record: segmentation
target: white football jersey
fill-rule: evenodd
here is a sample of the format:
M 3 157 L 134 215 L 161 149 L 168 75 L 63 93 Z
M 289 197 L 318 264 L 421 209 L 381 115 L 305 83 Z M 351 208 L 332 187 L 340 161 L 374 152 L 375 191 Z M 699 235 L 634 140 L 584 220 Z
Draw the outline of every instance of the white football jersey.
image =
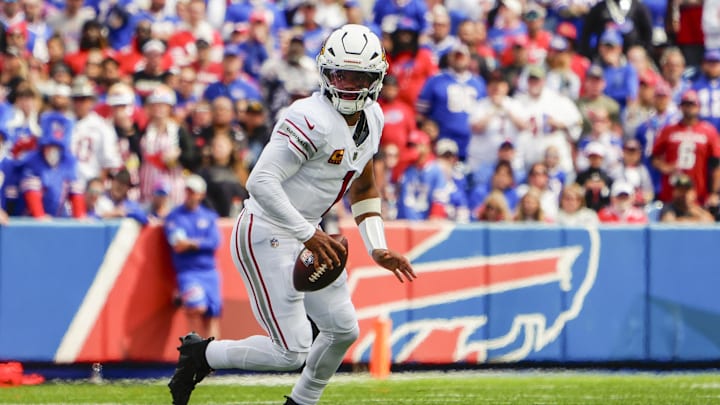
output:
M 122 166 L 123 162 L 119 150 L 117 136 L 114 129 L 101 117 L 92 111 L 89 115 L 77 121 L 73 129 L 71 141 L 71 150 L 77 161 L 78 178 L 84 183 L 93 178 L 98 177 L 103 169 L 116 169 Z
M 373 103 L 364 109 L 367 120 L 369 135 L 358 147 L 353 140 L 354 128 L 349 127 L 341 114 L 337 111 L 326 97 L 317 92 L 311 96 L 297 101 L 290 105 L 279 118 L 273 130 L 270 143 L 280 143 L 293 152 L 303 162 L 299 170 L 280 185 L 292 204 L 303 217 L 315 227 L 320 222 L 322 217 L 335 203 L 341 199 L 354 180 L 360 176 L 366 165 L 378 151 L 384 119 L 382 111 L 377 103 Z M 271 218 L 252 197 L 246 203 L 246 208 L 252 213 L 282 226 L 279 218 Z

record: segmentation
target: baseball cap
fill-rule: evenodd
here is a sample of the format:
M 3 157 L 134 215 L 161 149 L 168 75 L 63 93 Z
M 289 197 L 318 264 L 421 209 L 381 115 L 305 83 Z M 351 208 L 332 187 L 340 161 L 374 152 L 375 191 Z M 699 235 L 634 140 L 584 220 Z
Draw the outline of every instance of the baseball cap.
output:
M 457 143 L 453 140 L 448 138 L 444 138 L 437 141 L 436 146 L 436 155 L 441 156 L 446 154 L 457 155 L 458 153 L 458 147 Z
M 573 41 L 577 40 L 577 29 L 572 23 L 566 22 L 561 22 L 556 28 L 557 34 L 561 36 L 569 39 Z
M 547 12 L 545 8 L 535 3 L 529 3 L 523 15 L 524 19 L 531 21 L 546 17 Z
M 514 143 L 509 139 L 505 139 L 499 146 L 499 150 L 508 149 L 514 149 Z
M 680 100 L 680 104 L 690 104 L 699 105 L 699 98 L 697 92 L 691 89 L 684 92 L 683 92 Z
M 541 79 L 545 78 L 545 74 L 546 74 L 544 67 L 540 65 L 530 65 L 528 69 L 528 77 L 540 78 Z
M 522 5 L 520 1 L 518 0 L 502 0 L 502 4 L 511 11 L 518 15 L 522 14 Z
M 239 47 L 235 45 L 230 44 L 225 46 L 223 56 L 226 57 L 245 57 L 245 52 Z
M 133 186 L 133 184 L 130 173 L 127 169 L 123 168 L 113 175 L 113 180 L 116 181 L 121 184 L 131 187 Z
M 623 194 L 630 196 L 634 194 L 634 187 L 626 181 L 620 180 L 616 180 L 613 184 L 611 188 L 611 194 L 613 197 L 617 197 Z
M 77 76 L 73 81 L 71 91 L 71 97 L 76 98 L 95 97 L 96 95 L 95 89 L 86 76 Z
M 638 140 L 634 138 L 630 138 L 625 141 L 623 145 L 623 148 L 629 150 L 639 150 L 641 149 L 641 145 L 639 141 Z
M 262 102 L 256 100 L 252 100 L 250 101 L 249 101 L 246 108 L 246 112 L 255 113 L 260 113 L 264 111 L 264 107 L 262 103 Z
M 420 29 L 418 23 L 413 19 L 409 17 L 402 17 L 397 21 L 396 30 L 419 32 Z
M 669 84 L 665 81 L 661 79 L 662 80 L 659 80 L 655 87 L 655 96 L 662 97 L 667 97 L 672 95 L 672 90 Z
M 185 178 L 185 187 L 190 190 L 196 193 L 200 193 L 205 194 L 207 187 L 205 180 L 200 176 L 195 174 L 191 174 Z
M 561 52 L 565 51 L 569 49 L 569 45 L 567 40 L 565 38 L 555 35 L 550 42 L 550 48 L 556 51 L 560 51 Z
M 594 64 L 589 67 L 586 72 L 586 77 L 593 78 L 604 78 L 604 70 L 600 65 Z
M 615 46 L 622 46 L 624 41 L 621 33 L 616 30 L 612 29 L 608 29 L 601 35 L 600 39 L 600 43 L 603 44 Z
M 414 145 L 429 145 L 431 141 L 429 135 L 425 132 L 421 130 L 413 130 L 409 135 L 408 139 L 408 143 Z
M 155 39 L 151 39 L 143 45 L 142 50 L 143 53 L 160 53 L 160 54 L 164 53 L 166 49 L 165 45 L 162 41 Z
M 673 187 L 691 188 L 695 185 L 693 181 L 688 175 L 683 173 L 684 174 L 679 174 L 671 177 L 671 183 Z
M 49 93 L 50 96 L 55 96 L 70 97 L 72 93 L 71 87 L 67 85 L 62 83 L 54 82 L 51 86 Z
M 648 86 L 653 87 L 658 83 L 659 77 L 658 75 L 650 71 L 645 71 L 640 75 L 639 80 L 640 84 L 643 84 Z
M 203 38 L 197 38 L 195 42 L 196 47 L 199 49 L 206 49 L 210 47 L 210 43 L 207 39 Z
M 720 50 L 716 49 L 710 49 L 705 51 L 704 56 L 704 61 L 712 62 L 716 62 L 720 61 Z
M 175 92 L 165 86 L 159 86 L 153 90 L 151 94 L 147 97 L 146 102 L 148 104 L 168 104 L 172 106 L 176 105 L 176 97 Z
M 160 180 L 159 180 L 154 184 L 153 189 L 153 195 L 158 196 L 168 196 L 171 190 L 169 185 L 166 181 Z
M 606 156 L 605 155 L 605 149 L 604 145 L 598 142 L 590 142 L 584 149 L 584 154 L 589 157 L 594 155 L 602 157 Z
M 451 48 L 451 52 L 454 53 L 459 53 L 468 56 L 470 55 L 470 51 L 468 47 L 464 43 L 460 42 L 456 42 Z

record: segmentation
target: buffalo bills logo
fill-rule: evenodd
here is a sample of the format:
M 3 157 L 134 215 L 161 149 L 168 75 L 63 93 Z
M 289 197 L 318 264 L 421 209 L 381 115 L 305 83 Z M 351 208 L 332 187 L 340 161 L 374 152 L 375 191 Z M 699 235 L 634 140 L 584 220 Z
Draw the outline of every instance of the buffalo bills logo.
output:
M 568 323 L 573 321 L 581 313 L 586 297 L 594 284 L 598 270 L 600 239 L 597 229 L 558 229 L 549 238 L 547 228 L 537 230 L 511 227 L 494 228 L 489 232 L 473 227 L 449 227 L 430 235 L 405 254 L 410 258 L 419 277 L 408 289 L 398 288 L 393 275 L 375 266 L 355 268 L 349 275 L 348 286 L 352 294 L 360 324 L 361 336 L 348 352 L 345 361 L 366 362 L 374 339 L 372 324 L 380 315 L 388 312 L 393 322 L 391 341 L 394 362 L 507 362 L 543 358 L 543 351 L 560 350 L 559 337 Z

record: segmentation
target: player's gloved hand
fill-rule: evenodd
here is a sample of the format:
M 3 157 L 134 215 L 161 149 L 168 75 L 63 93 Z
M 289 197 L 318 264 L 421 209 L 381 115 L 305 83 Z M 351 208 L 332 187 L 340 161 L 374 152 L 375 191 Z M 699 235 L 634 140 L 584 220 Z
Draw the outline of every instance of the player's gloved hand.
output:
M 403 276 L 409 281 L 413 281 L 417 276 L 414 271 L 407 258 L 393 251 L 386 249 L 375 249 L 372 253 L 372 257 L 377 264 L 394 273 L 397 279 L 402 283 L 403 282 Z
M 341 260 L 337 253 L 338 252 L 344 252 L 346 256 L 345 247 L 339 242 L 330 237 L 327 233 L 317 229 L 312 237 L 308 240 L 304 242 L 305 247 L 312 252 L 318 266 L 323 265 L 323 264 L 329 267 L 335 267 L 341 265 Z

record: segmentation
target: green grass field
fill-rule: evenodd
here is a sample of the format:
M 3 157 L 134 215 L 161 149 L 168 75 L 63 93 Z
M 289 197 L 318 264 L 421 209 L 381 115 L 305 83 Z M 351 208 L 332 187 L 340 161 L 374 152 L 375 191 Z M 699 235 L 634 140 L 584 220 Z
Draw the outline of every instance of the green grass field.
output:
M 377 381 L 364 374 L 339 373 L 326 390 L 320 404 L 503 404 L 672 404 L 720 404 L 720 374 L 708 373 L 625 373 L 504 371 L 500 372 L 477 371 L 473 372 L 448 372 L 394 373 L 387 380 Z M 0 389 L 0 404 L 170 404 L 170 399 L 165 380 L 129 380 L 96 384 L 54 381 L 42 385 Z M 208 377 L 197 387 L 191 399 L 190 404 L 282 404 L 284 399 L 297 375 L 274 375 L 230 376 Z

